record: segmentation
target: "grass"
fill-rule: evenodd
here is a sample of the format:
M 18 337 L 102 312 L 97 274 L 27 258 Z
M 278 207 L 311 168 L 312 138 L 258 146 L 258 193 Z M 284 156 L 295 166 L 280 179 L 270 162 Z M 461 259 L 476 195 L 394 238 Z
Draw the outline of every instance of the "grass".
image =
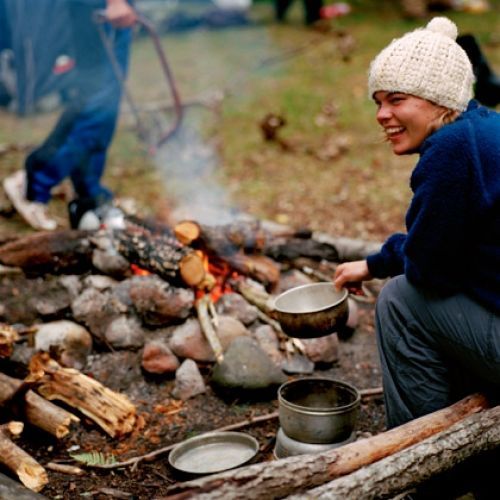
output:
M 211 200 L 224 198 L 224 202 L 259 217 L 347 236 L 380 240 L 389 233 L 403 228 L 404 214 L 410 195 L 408 178 L 417 157 L 396 158 L 381 140 L 374 118 L 374 107 L 366 95 L 366 76 L 369 62 L 391 39 L 425 23 L 402 19 L 397 2 L 371 2 L 353 1 L 353 13 L 333 22 L 328 31 L 320 32 L 305 28 L 302 23 L 301 2 L 295 2 L 286 25 L 272 23 L 272 11 L 269 2 L 254 2 L 252 13 L 255 24 L 240 29 L 200 30 L 162 37 L 162 43 L 184 104 L 206 100 L 222 92 L 226 97 L 209 108 L 193 105 L 185 108 L 185 127 L 177 139 L 170 141 L 154 158 L 147 154 L 137 139 L 129 114 L 125 112 L 110 152 L 105 181 L 120 195 L 134 198 L 144 210 L 166 218 L 184 198 L 209 210 L 204 199 L 212 188 L 217 188 Z M 129 86 L 137 104 L 170 100 L 170 93 L 149 38 L 140 38 L 134 45 Z M 472 32 L 478 37 L 491 64 L 500 72 L 500 1 L 490 1 L 493 10 L 486 14 L 446 13 L 458 24 L 460 32 Z M 0 113 L 0 144 L 35 144 L 43 139 L 56 114 L 42 115 L 21 119 L 7 113 Z M 263 140 L 259 124 L 267 113 L 277 113 L 287 121 L 279 135 L 293 147 L 285 151 L 277 144 Z M 21 163 L 24 151 L 0 156 L 3 172 L 13 171 Z M 150 122 L 154 117 L 161 122 L 153 128 L 168 128 L 174 118 L 172 113 L 166 111 L 142 117 Z M 19 229 L 17 217 L 6 221 L 6 230 Z M 345 146 L 339 155 L 334 154 L 339 142 Z M 57 202 L 52 210 L 61 210 Z

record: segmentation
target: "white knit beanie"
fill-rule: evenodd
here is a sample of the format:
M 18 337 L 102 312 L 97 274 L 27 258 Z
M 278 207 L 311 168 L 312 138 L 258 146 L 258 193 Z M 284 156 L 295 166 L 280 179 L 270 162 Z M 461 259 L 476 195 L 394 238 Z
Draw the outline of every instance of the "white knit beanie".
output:
M 457 26 L 446 17 L 436 17 L 429 22 L 425 28 L 415 30 L 398 39 L 393 40 L 372 62 L 370 67 L 368 83 L 370 98 L 376 91 L 400 92 L 420 97 L 442 106 L 458 111 L 464 111 L 473 95 L 474 76 L 471 64 L 466 53 L 455 41 L 458 34 Z

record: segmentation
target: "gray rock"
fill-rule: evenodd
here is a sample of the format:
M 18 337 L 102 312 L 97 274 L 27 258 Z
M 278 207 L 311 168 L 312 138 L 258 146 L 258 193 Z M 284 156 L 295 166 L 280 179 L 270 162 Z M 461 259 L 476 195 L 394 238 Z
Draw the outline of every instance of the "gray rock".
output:
M 218 317 L 218 324 L 216 328 L 216 332 L 219 339 L 224 350 L 226 350 L 229 346 L 237 337 L 246 336 L 250 336 L 251 334 L 239 320 L 230 316 L 222 315 Z
M 177 370 L 176 373 L 175 385 L 171 395 L 176 398 L 184 401 L 197 395 L 206 392 L 206 387 L 202 377 L 196 364 L 193 360 L 186 359 Z
M 145 341 L 146 333 L 142 327 L 140 322 L 136 317 L 132 317 L 121 315 L 110 322 L 104 334 L 106 341 L 113 347 L 119 349 L 131 349 L 143 347 Z
M 305 354 L 313 363 L 323 363 L 330 364 L 338 361 L 338 345 L 339 343 L 337 333 L 333 333 L 322 337 L 307 339 L 301 339 L 302 342 L 305 348 Z
M 234 293 L 225 293 L 217 302 L 216 309 L 219 314 L 233 317 L 239 320 L 245 325 L 249 325 L 258 319 L 258 311 L 256 307 L 248 303 L 240 294 Z
M 286 373 L 293 374 L 312 374 L 314 371 L 314 363 L 305 356 L 300 354 L 293 354 L 283 361 L 281 367 Z
M 212 383 L 218 387 L 224 389 L 233 389 L 253 391 L 267 389 L 274 386 L 279 385 L 286 381 L 286 377 L 282 371 L 274 364 L 266 353 L 262 350 L 257 341 L 249 337 L 239 337 L 234 340 L 225 353 L 223 361 L 214 368 L 212 379 Z
M 64 320 L 41 324 L 37 329 L 35 337 L 35 350 L 48 352 L 51 350 L 57 352 L 57 359 L 65 366 L 75 368 L 80 370 L 85 366 L 87 358 L 92 349 L 92 338 L 89 332 L 82 326 L 73 322 Z
M 279 348 L 279 341 L 277 336 L 273 328 L 269 325 L 262 325 L 254 330 L 254 336 L 257 341 L 262 349 L 263 349 L 273 362 L 280 366 L 282 362 L 283 357 Z
M 180 358 L 188 358 L 204 362 L 211 362 L 215 360 L 213 352 L 209 344 L 203 334 L 199 323 L 197 319 L 191 318 L 174 330 L 170 339 L 169 346 L 173 353 Z

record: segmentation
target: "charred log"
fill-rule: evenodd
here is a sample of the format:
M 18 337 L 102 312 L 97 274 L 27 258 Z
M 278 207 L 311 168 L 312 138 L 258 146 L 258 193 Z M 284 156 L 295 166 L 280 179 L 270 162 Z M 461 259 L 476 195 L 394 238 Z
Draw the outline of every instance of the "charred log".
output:
M 201 282 L 205 275 L 202 258 L 193 249 L 186 247 L 166 236 L 153 234 L 146 229 L 136 230 L 116 231 L 114 235 L 116 247 L 119 253 L 132 263 L 159 276 L 168 281 L 175 283 L 183 283 L 194 287 Z

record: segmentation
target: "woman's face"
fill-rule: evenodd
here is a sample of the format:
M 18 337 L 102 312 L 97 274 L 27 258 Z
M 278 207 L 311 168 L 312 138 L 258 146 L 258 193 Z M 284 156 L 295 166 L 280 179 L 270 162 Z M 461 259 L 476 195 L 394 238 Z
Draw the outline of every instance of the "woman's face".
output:
M 423 142 L 432 131 L 431 125 L 438 117 L 442 111 L 442 108 L 424 99 L 407 94 L 395 92 L 378 91 L 374 95 L 374 100 L 378 108 L 376 116 L 378 122 L 383 128 L 388 140 L 392 145 L 393 152 L 398 155 L 411 154 L 417 152 Z

